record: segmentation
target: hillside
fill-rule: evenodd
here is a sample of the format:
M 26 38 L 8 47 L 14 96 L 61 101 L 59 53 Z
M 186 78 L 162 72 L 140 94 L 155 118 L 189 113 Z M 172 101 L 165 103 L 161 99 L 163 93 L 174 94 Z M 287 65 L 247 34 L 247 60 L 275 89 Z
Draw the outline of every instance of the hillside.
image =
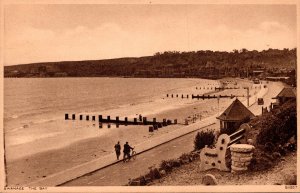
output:
M 221 78 L 227 76 L 238 77 L 254 76 L 253 70 L 264 70 L 264 76 L 288 76 L 291 71 L 296 69 L 296 48 L 291 50 L 286 49 L 281 50 L 275 49 L 264 50 L 260 52 L 256 51 L 250 51 L 243 49 L 239 51 L 235 50 L 231 52 L 210 51 L 184 52 L 171 52 L 157 53 L 152 56 L 148 56 L 137 58 L 124 58 L 100 60 L 74 61 L 50 62 L 41 63 L 23 64 L 12 66 L 4 66 L 4 76 L 7 77 L 101 77 L 105 76 L 136 77 L 188 77 L 211 78 Z

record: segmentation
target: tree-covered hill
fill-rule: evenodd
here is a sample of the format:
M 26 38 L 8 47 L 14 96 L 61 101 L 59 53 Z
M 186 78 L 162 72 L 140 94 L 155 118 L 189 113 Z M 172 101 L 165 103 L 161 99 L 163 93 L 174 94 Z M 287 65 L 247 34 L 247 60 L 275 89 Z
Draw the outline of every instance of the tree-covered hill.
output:
M 255 50 L 249 51 L 245 49 L 239 50 L 234 50 L 231 52 L 209 51 L 210 50 L 187 52 L 168 51 L 161 53 L 157 53 L 152 56 L 148 56 L 136 58 L 123 58 L 99 60 L 75 61 L 50 62 L 40 63 L 24 64 L 4 67 L 4 76 L 7 77 L 101 77 L 105 76 L 138 77 L 188 77 L 211 78 L 221 78 L 225 76 L 241 77 L 252 76 L 254 70 L 263 70 L 265 76 L 269 76 L 288 75 L 296 69 L 296 48 L 291 50 L 287 49 L 280 50 L 274 49 L 264 50 L 260 52 Z

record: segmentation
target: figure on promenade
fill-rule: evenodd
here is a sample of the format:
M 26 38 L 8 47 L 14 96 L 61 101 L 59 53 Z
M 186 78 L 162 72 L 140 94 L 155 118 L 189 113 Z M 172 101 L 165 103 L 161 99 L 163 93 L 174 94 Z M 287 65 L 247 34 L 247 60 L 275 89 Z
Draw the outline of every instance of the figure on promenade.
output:
M 124 155 L 123 159 L 126 160 L 126 157 L 129 161 L 131 157 L 130 155 L 130 151 L 134 149 L 128 144 L 128 143 L 127 141 L 124 145 L 124 147 L 123 151 Z
M 114 145 L 116 146 L 114 146 L 117 158 L 118 161 L 119 159 L 119 157 L 121 153 L 121 148 L 119 140 L 117 144 Z

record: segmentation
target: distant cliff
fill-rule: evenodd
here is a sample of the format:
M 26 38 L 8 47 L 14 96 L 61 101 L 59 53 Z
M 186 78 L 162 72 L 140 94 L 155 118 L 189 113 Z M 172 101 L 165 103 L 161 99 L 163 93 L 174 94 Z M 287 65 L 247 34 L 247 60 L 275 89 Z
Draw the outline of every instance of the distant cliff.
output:
M 265 50 L 260 52 L 256 51 L 250 51 L 243 49 L 241 50 L 235 50 L 231 52 L 209 51 L 178 52 L 174 51 L 170 52 L 157 53 L 152 56 L 148 56 L 137 58 L 123 58 L 99 60 L 77 61 L 50 62 L 26 64 L 4 67 L 4 76 L 7 77 L 105 77 L 183 77 L 218 78 L 229 76 L 236 77 L 257 76 L 256 71 L 263 71 L 263 76 L 286 76 L 296 69 L 296 49 L 291 50 L 287 49 L 280 50 L 274 49 Z

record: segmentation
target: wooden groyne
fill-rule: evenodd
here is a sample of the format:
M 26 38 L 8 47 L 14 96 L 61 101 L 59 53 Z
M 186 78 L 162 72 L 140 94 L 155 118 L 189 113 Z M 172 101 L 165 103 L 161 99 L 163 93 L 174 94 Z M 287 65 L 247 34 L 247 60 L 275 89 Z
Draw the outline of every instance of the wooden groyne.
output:
M 246 89 L 249 87 L 209 87 L 205 86 L 207 87 L 203 86 L 205 87 L 196 87 L 196 90 L 210 90 L 221 91 L 225 90 L 238 89 Z M 250 87 L 250 89 L 261 89 L 261 85 L 257 86 Z
M 189 99 L 187 98 L 196 99 L 208 99 L 223 98 L 232 98 L 230 99 L 237 97 L 248 97 L 244 95 L 206 95 L 208 94 L 204 95 L 205 94 L 201 95 L 193 95 L 195 94 L 188 95 L 184 95 L 182 94 L 180 98 L 184 99 L 183 98 Z M 172 94 L 171 95 L 169 94 L 165 95 L 168 97 L 166 98 L 174 98 L 171 96 L 175 96 Z
M 152 125 L 154 130 L 154 128 L 160 128 L 164 126 L 172 125 L 173 124 L 177 124 L 177 119 L 174 119 L 173 121 L 169 119 L 163 119 L 160 123 L 156 118 L 152 118 L 152 120 L 148 120 L 147 117 L 144 117 L 141 115 L 140 114 L 138 118 L 133 118 L 133 120 L 129 120 L 128 117 L 124 117 L 124 118 L 122 121 L 119 116 L 116 116 L 115 119 L 111 118 L 109 115 L 105 117 L 102 115 L 95 116 L 95 115 L 89 116 L 91 115 L 85 115 L 80 114 L 79 117 L 79 121 L 84 121 L 82 120 L 90 121 L 90 117 L 92 118 L 91 121 L 95 122 L 98 121 L 99 123 L 99 128 L 102 128 L 103 123 L 104 124 L 108 124 L 108 127 L 110 127 L 110 124 L 116 124 L 117 128 L 120 125 L 126 125 L 124 126 L 131 125 Z M 70 117 L 68 113 L 65 113 L 65 120 L 72 120 L 76 120 L 76 114 L 72 114 L 72 119 Z M 85 117 L 85 119 L 84 120 L 84 115 Z M 97 120 L 96 118 L 97 116 Z

